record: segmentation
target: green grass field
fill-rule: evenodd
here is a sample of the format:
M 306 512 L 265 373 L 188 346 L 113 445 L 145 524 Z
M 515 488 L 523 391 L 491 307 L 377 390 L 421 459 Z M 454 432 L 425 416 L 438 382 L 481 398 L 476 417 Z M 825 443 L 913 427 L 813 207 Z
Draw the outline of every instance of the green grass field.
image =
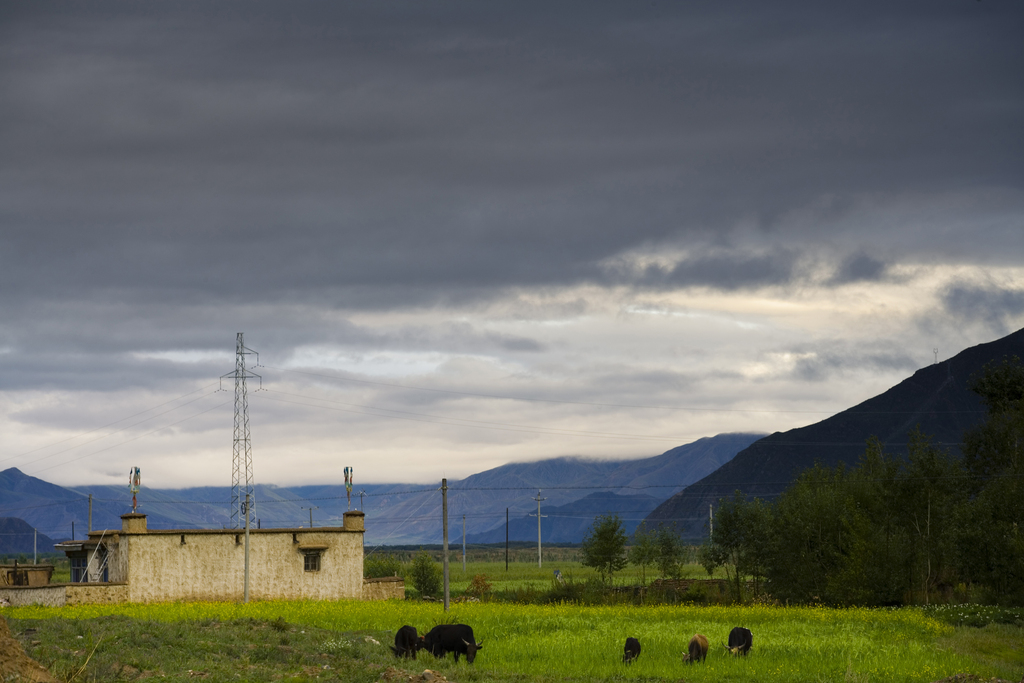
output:
M 398 601 L 368 603 L 337 602 L 185 603 L 149 605 L 96 605 L 61 608 L 22 607 L 5 610 L 5 616 L 17 620 L 58 620 L 61 624 L 80 623 L 87 643 L 96 641 L 88 629 L 115 614 L 138 621 L 174 624 L 185 633 L 193 626 L 250 619 L 263 624 L 283 620 L 294 627 L 317 629 L 310 646 L 325 656 L 346 653 L 362 658 L 369 672 L 391 665 L 421 672 L 427 666 L 457 681 L 588 681 L 621 680 L 884 682 L 928 683 L 962 672 L 1019 681 L 1024 670 L 1024 639 L 1018 626 L 993 626 L 985 629 L 953 628 L 916 609 L 887 610 L 762 607 L 658 607 L 550 605 L 546 606 L 499 603 L 456 604 L 447 615 L 437 603 Z M 441 622 L 469 623 L 484 646 L 473 666 L 420 654 L 419 661 L 407 664 L 393 660 L 387 647 L 399 625 L 412 624 L 422 632 Z M 743 624 L 754 632 L 754 647 L 749 657 L 729 657 L 723 646 L 730 628 Z M 688 666 L 680 660 L 691 634 L 704 633 L 713 644 L 705 664 Z M 628 668 L 620 662 L 625 637 L 636 636 L 644 648 L 638 661 Z M 188 665 L 179 652 L 174 664 L 159 667 L 162 671 Z M 373 635 L 380 645 L 367 645 L 363 634 Z
M 450 593 L 455 596 L 464 593 L 475 575 L 484 575 L 491 584 L 495 592 L 508 592 L 520 589 L 531 589 L 542 591 L 552 588 L 554 580 L 554 570 L 558 569 L 566 580 L 583 581 L 600 578 L 596 569 L 584 566 L 577 560 L 566 559 L 553 561 L 545 561 L 539 569 L 535 561 L 510 562 L 507 571 L 504 561 L 468 561 L 463 572 L 461 557 L 450 560 Z M 641 569 L 631 565 L 614 575 L 612 583 L 618 586 L 639 585 L 641 581 Z M 700 565 L 688 564 L 682 567 L 681 578 L 709 578 L 706 572 Z M 649 584 L 660 575 L 655 567 L 646 567 L 644 581 Z M 725 578 L 724 572 L 718 571 L 713 578 Z

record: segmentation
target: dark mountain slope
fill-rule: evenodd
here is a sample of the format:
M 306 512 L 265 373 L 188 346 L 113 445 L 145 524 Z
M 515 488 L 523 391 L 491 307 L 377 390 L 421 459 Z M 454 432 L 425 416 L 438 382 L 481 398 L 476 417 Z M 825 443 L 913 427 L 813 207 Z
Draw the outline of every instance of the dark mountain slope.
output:
M 23 554 L 30 557 L 35 553 L 54 553 L 54 540 L 42 533 L 36 534 L 33 527 L 20 518 L 6 517 L 0 517 L 0 557 Z
M 622 463 L 608 475 L 607 484 L 622 486 L 621 493 L 626 493 L 631 489 L 648 489 L 648 493 L 656 497 L 663 498 L 679 491 L 708 473 L 712 472 L 731 460 L 731 458 L 764 435 L 755 433 L 729 433 L 699 439 L 692 443 L 677 447 L 655 457 Z
M 1014 355 L 1024 357 L 1024 329 L 998 340 L 969 348 L 949 360 L 920 369 L 912 376 L 882 394 L 818 423 L 783 433 L 776 433 L 755 442 L 719 469 L 663 503 L 647 518 L 652 522 L 676 522 L 688 537 L 702 536 L 710 505 L 739 489 L 748 495 L 769 499 L 781 493 L 801 471 L 819 462 L 830 467 L 840 462 L 855 464 L 863 453 L 867 439 L 875 435 L 882 441 L 887 452 L 894 455 L 907 455 L 908 434 L 917 426 L 937 444 L 958 454 L 963 432 L 981 421 L 986 416 L 981 401 L 967 386 L 971 376 L 980 372 L 986 363 Z
M 59 540 L 71 537 L 72 522 L 78 520 L 83 523 L 75 532 L 80 539 L 85 535 L 84 523 L 88 521 L 88 498 L 75 492 L 25 474 L 15 467 L 0 472 L 0 516 L 21 518 L 33 527 Z M 54 549 L 50 547 L 44 550 L 51 553 Z

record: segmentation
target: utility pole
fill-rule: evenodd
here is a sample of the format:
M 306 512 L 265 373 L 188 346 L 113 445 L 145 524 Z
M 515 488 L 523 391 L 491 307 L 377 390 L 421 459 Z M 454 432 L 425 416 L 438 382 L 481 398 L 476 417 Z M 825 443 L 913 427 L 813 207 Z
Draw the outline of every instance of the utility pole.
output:
M 540 502 L 547 499 L 540 496 L 541 491 L 538 489 L 538 496 L 532 500 L 537 501 L 538 510 L 536 514 L 538 521 L 538 568 L 541 568 L 542 564 L 541 530 L 541 516 L 546 517 L 546 515 L 541 515 L 541 507 Z
M 90 533 L 92 530 L 92 507 L 93 497 L 91 493 L 89 495 L 88 522 L 88 529 Z
M 224 378 L 233 378 L 235 382 L 235 394 L 231 510 L 231 528 L 239 528 L 240 524 L 239 516 L 242 500 L 248 501 L 245 512 L 247 519 L 245 526 L 249 526 L 249 520 L 255 521 L 255 503 L 249 423 L 247 404 L 247 392 L 246 379 L 258 378 L 262 389 L 262 377 L 246 369 L 245 355 L 256 355 L 256 367 L 259 363 L 258 354 L 244 345 L 243 333 L 239 332 L 236 338 L 236 367 L 234 371 L 221 376 L 221 385 Z
M 442 497 L 443 525 L 443 586 L 444 590 L 443 601 L 443 607 L 445 612 L 449 611 L 450 604 L 449 597 L 449 557 L 448 534 L 447 484 L 446 478 L 442 478 Z
M 245 508 L 244 512 L 245 516 L 245 522 L 244 583 L 244 602 L 248 604 L 249 600 L 250 568 L 250 517 L 249 512 L 250 498 L 247 492 L 245 499 Z
M 365 495 L 365 491 L 361 490 L 359 494 L 360 498 L 360 511 L 364 511 L 363 500 L 363 499 Z
M 38 530 L 34 527 L 34 544 L 33 561 L 33 565 L 38 564 L 37 557 Z
M 506 572 L 508 572 L 509 556 L 509 509 L 507 506 L 506 511 L 506 546 L 505 548 Z
M 712 504 L 709 504 L 709 538 L 713 538 L 713 509 Z
M 467 515 L 463 514 L 463 523 L 462 546 L 462 570 L 464 574 L 466 571 L 466 516 Z
M 299 509 L 307 509 L 309 510 L 310 520 L 310 528 L 313 528 L 313 510 L 318 509 L 319 509 L 319 506 L 312 506 L 308 508 L 303 507 Z

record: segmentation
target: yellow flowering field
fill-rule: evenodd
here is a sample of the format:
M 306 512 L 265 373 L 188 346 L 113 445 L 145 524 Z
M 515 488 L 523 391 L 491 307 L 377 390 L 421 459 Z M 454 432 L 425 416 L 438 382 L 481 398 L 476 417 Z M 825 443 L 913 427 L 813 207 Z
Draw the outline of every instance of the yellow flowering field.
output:
M 423 632 L 439 622 L 469 623 L 484 646 L 470 672 L 465 663 L 439 662 L 422 652 L 419 664 L 476 680 L 486 680 L 489 672 L 502 680 L 511 675 L 556 676 L 593 680 L 613 678 L 703 681 L 883 681 L 930 682 L 962 671 L 986 675 L 974 661 L 939 648 L 936 641 L 954 630 L 916 610 L 831 609 L 810 607 L 578 606 L 566 604 L 541 606 L 500 603 L 455 604 L 447 616 L 439 604 L 408 601 L 366 602 L 274 602 L 249 603 L 182 603 L 147 605 L 100 605 L 58 608 L 25 607 L 8 610 L 8 616 L 28 619 L 51 618 L 84 619 L 116 614 L 143 620 L 172 621 L 253 619 L 270 620 L 281 618 L 292 624 L 315 626 L 339 632 L 371 632 L 379 639 L 389 639 L 397 628 L 408 623 Z M 731 658 L 723 647 L 732 626 L 746 626 L 754 633 L 754 646 L 749 657 Z M 690 637 L 700 631 L 712 644 L 705 664 L 689 666 L 680 660 Z M 626 667 L 620 661 L 626 636 L 639 638 L 643 650 L 636 664 Z

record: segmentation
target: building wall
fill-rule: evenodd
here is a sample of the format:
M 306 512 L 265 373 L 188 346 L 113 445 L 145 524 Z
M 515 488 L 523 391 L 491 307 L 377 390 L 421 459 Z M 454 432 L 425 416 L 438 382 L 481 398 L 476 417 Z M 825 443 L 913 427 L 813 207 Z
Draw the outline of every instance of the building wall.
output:
M 108 534 L 104 540 L 108 551 L 107 564 L 108 580 L 113 583 L 127 582 L 128 577 L 127 554 L 119 552 L 119 548 L 121 539 L 119 533 L 112 536 Z M 98 566 L 94 569 L 90 563 L 90 569 L 94 571 L 98 570 Z
M 131 602 L 241 600 L 244 596 L 245 545 L 244 533 L 231 530 L 184 532 L 155 531 L 119 534 L 116 565 L 127 565 L 128 598 Z M 331 600 L 363 597 L 362 557 L 362 532 L 337 528 L 251 530 L 250 535 L 250 600 L 303 599 Z M 305 572 L 303 546 L 327 546 L 321 553 L 321 569 L 315 572 Z

